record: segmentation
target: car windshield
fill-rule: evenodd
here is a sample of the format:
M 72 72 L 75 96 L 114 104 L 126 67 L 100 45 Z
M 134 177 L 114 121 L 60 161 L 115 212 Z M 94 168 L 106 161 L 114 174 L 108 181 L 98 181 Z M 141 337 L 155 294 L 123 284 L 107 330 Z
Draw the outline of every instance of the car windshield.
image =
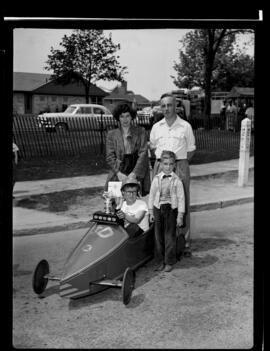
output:
M 68 108 L 63 112 L 68 113 L 72 113 L 76 110 L 76 106 L 68 106 Z

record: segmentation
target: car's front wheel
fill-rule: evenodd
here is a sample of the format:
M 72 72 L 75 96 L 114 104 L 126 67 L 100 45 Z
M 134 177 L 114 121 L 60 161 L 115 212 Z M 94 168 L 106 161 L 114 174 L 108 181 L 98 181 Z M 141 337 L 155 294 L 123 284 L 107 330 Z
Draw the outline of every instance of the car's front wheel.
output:
M 60 122 L 62 123 L 57 123 L 55 126 L 56 131 L 59 132 L 65 132 L 69 130 L 67 125 L 68 124 L 64 123 Z

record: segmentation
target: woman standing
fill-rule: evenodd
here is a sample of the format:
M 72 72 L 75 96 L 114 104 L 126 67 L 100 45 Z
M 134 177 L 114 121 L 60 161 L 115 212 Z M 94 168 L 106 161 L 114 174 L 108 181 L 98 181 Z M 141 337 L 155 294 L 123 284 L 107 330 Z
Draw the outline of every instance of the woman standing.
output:
M 135 177 L 141 184 L 142 197 L 149 193 L 150 185 L 149 165 L 147 143 L 147 136 L 145 128 L 133 125 L 131 122 L 136 116 L 136 111 L 131 108 L 128 104 L 119 104 L 113 112 L 114 117 L 119 123 L 119 128 L 108 131 L 106 142 L 106 161 L 110 167 L 110 171 L 106 180 L 105 189 L 107 191 L 109 181 L 123 181 L 128 177 L 126 176 Z

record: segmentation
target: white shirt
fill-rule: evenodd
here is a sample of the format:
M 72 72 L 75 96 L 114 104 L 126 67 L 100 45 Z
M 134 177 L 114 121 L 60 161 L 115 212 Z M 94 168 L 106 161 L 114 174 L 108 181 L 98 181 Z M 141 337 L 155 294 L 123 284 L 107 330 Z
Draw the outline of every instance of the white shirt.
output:
M 123 202 L 121 209 L 124 213 L 128 214 L 128 215 L 136 217 L 136 214 L 140 211 L 146 211 L 145 215 L 139 223 L 137 223 L 140 228 L 144 231 L 147 231 L 149 228 L 148 208 L 148 207 L 145 201 L 138 199 L 137 199 L 134 204 L 130 205 L 127 205 L 126 201 Z M 124 227 L 130 223 L 125 221 Z
M 19 151 L 19 149 L 17 145 L 13 142 L 13 152 Z
M 162 151 L 165 150 L 173 151 L 176 155 L 177 160 L 187 158 L 187 153 L 196 150 L 195 139 L 191 125 L 186 121 L 182 119 L 177 115 L 175 122 L 170 126 L 166 122 L 165 118 L 154 124 L 150 133 L 150 148 L 156 148 L 155 152 L 156 158 L 160 158 Z

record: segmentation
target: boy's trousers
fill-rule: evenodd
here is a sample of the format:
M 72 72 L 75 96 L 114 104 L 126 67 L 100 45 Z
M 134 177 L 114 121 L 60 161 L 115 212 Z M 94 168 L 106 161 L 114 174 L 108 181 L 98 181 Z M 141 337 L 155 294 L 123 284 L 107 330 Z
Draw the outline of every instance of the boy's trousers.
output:
M 181 180 L 182 180 L 185 194 L 185 217 L 184 221 L 185 225 L 184 227 L 181 227 L 181 232 L 184 236 L 186 241 L 185 247 L 191 247 L 191 243 L 190 222 L 190 170 L 189 163 L 187 159 L 182 159 L 184 160 L 178 160 L 176 161 L 176 165 L 175 172 Z M 161 171 L 160 166 L 160 160 L 156 160 L 155 163 L 153 171 L 153 176 L 157 174 Z
M 157 261 L 163 262 L 166 264 L 172 265 L 176 263 L 176 229 L 177 209 L 172 209 L 170 204 L 162 204 L 159 209 L 154 206 L 153 212 L 155 220 L 155 235 L 156 251 L 156 255 Z

